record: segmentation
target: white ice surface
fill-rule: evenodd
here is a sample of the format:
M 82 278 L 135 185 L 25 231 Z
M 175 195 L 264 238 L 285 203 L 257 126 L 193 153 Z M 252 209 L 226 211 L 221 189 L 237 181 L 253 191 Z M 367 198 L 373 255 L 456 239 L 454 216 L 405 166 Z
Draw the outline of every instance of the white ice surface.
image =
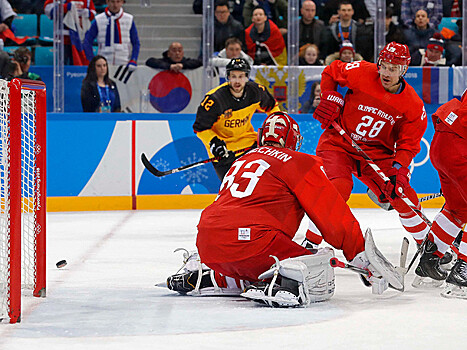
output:
M 364 287 L 356 274 L 342 270 L 336 270 L 336 293 L 330 301 L 316 304 L 306 309 L 270 309 L 239 298 L 185 297 L 154 285 L 176 272 L 181 264 L 181 253 L 172 253 L 177 247 L 194 248 L 196 227 L 201 211 L 195 210 L 174 211 L 128 211 L 77 213 L 48 213 L 47 270 L 47 299 L 23 298 L 22 322 L 14 325 L 0 323 L 0 349 L 11 350 L 19 349 L 64 350 L 87 349 L 298 349 L 438 349 L 463 349 L 467 340 L 467 300 L 441 298 L 440 290 L 419 290 L 410 286 L 414 276 L 413 269 L 406 278 L 406 291 L 402 293 L 390 290 L 379 296 L 371 294 L 371 289 Z M 398 263 L 401 240 L 405 234 L 395 212 L 385 212 L 380 209 L 353 210 L 363 229 L 371 226 L 378 248 L 394 263 Z M 66 258 L 68 265 L 60 270 L 55 267 L 55 262 Z M 307 225 L 302 225 L 295 240 L 302 240 Z M 415 246 L 411 239 L 409 261 L 414 254 Z M 427 215 L 432 219 L 438 210 L 426 210 Z M 342 253 L 336 255 L 343 260 Z

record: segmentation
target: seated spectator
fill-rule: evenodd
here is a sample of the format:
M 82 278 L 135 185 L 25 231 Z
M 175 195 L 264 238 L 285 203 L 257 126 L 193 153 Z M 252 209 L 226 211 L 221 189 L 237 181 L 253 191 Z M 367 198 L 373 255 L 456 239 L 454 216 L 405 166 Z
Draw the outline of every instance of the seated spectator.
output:
M 7 29 L 11 29 L 12 24 L 14 17 L 18 15 L 13 11 L 12 7 L 8 1 L 6 0 L 0 0 L 0 33 L 4 32 Z
M 317 81 L 312 84 L 310 96 L 309 100 L 306 101 L 303 105 L 300 111 L 300 113 L 308 113 L 312 114 L 315 110 L 320 102 L 321 89 L 320 82 L 321 81 Z
M 443 17 L 462 17 L 462 0 L 444 0 L 442 1 L 443 9 Z
M 287 0 L 246 0 L 243 9 L 243 13 L 244 23 L 245 27 L 249 27 L 253 22 L 253 14 L 254 10 L 258 7 L 263 8 L 268 19 L 275 23 L 279 29 L 281 34 L 284 35 L 287 33 L 288 23 L 288 4 Z
M 443 16 L 443 9 L 442 0 L 402 0 L 401 9 L 401 20 L 403 25 L 407 28 L 413 28 L 417 26 L 417 24 L 414 20 L 419 10 L 422 9 L 426 12 L 429 20 L 429 27 L 432 28 L 437 29 L 440 23 Z
M 340 4 L 344 1 L 340 0 L 326 0 L 324 6 L 323 11 L 320 18 L 326 25 L 330 25 L 339 21 L 340 18 L 338 10 L 340 6 Z M 365 4 L 365 0 L 346 0 L 345 2 L 351 5 L 353 10 L 352 18 L 356 21 L 361 24 L 365 23 L 366 19 L 370 18 L 370 14 Z
M 35 80 L 41 80 L 40 76 L 36 73 L 28 72 L 31 65 L 32 57 L 32 52 L 26 47 L 19 47 L 14 53 L 12 61 L 15 66 L 14 72 L 12 74 L 11 78 L 17 78 Z
M 82 44 L 84 40 L 84 36 L 90 26 L 91 21 L 95 18 L 96 12 L 93 0 L 67 0 L 63 2 L 64 26 L 64 64 L 69 65 L 87 65 L 87 61 L 82 48 Z M 44 4 L 44 12 L 48 18 L 53 19 L 56 11 L 54 0 L 46 0 Z M 79 29 L 70 35 L 69 29 Z M 72 47 L 72 46 L 76 47 L 74 53 Z M 69 24 L 70 26 L 65 25 L 65 23 Z
M 314 44 L 319 47 L 320 45 L 321 33 L 325 27 L 324 22 L 320 20 L 315 18 L 316 14 L 316 6 L 314 2 L 310 0 L 305 0 L 302 4 L 300 12 L 301 14 L 301 18 L 299 24 L 299 44 L 300 48 L 307 44 Z
M 163 58 L 157 59 L 152 57 L 146 60 L 146 65 L 152 68 L 166 70 L 170 70 L 177 73 L 184 69 L 195 69 L 202 66 L 202 60 L 189 58 L 184 57 L 184 50 L 182 44 L 178 42 L 172 42 L 167 50 L 163 52 Z
M 442 29 L 441 33 L 445 42 L 445 51 L 446 65 L 449 66 L 455 65 L 456 66 L 462 66 L 462 19 L 459 19 L 455 22 L 458 28 L 457 33 L 451 29 L 445 28 Z
M 306 45 L 305 45 L 300 48 L 299 57 L 299 65 L 302 66 L 319 66 L 323 65 L 323 63 L 319 58 L 319 51 L 318 47 L 314 44 L 308 44 Z
M 214 14 L 215 15 L 214 26 L 214 51 L 217 52 L 221 51 L 224 47 L 225 43 L 228 38 L 234 37 L 240 39 L 243 46 L 244 40 L 244 29 L 243 24 L 234 19 L 230 14 L 228 5 L 227 0 L 220 0 L 216 2 Z
M 373 47 L 374 43 L 373 34 L 373 25 L 358 24 L 355 20 L 352 19 L 354 12 L 352 4 L 347 0 L 342 0 L 339 4 L 338 11 L 339 20 L 333 23 L 323 31 L 323 35 L 321 41 L 321 45 L 319 48 L 323 59 L 332 54 L 339 51 L 343 41 L 346 40 L 351 42 L 357 52 L 359 52 L 367 61 L 371 61 L 373 56 Z
M 225 44 L 225 48 L 221 50 L 217 56 L 212 59 L 212 65 L 216 67 L 224 67 L 234 58 L 243 58 L 251 65 L 249 66 L 253 65 L 253 59 L 244 52 L 242 50 L 242 44 L 240 40 L 236 38 L 227 39 Z
M 406 39 L 402 29 L 393 22 L 394 11 L 391 7 L 387 7 L 386 11 L 385 22 L 385 37 L 386 43 L 395 42 L 403 44 L 406 44 Z
M 416 66 L 446 66 L 446 58 L 443 56 L 445 44 L 443 39 L 440 33 L 434 33 L 433 37 L 429 41 L 426 49 L 420 49 L 413 54 L 412 57 L 411 65 Z
M 341 60 L 339 61 L 350 63 L 354 61 L 359 61 L 363 60 L 363 58 L 360 54 L 356 53 L 352 44 L 353 43 L 347 42 L 349 41 L 344 41 L 340 48 L 339 52 L 336 52 L 326 57 L 324 64 L 327 66 L 336 60 Z
M 427 45 L 429 40 L 435 32 L 434 28 L 430 27 L 429 22 L 430 20 L 426 11 L 424 10 L 417 10 L 414 21 L 415 26 L 404 30 L 404 35 L 405 35 L 410 52 L 412 54 L 421 48 L 424 49 Z
M 253 12 L 252 23 L 245 31 L 245 39 L 247 47 L 247 54 L 254 59 L 254 65 L 286 65 L 287 61 L 287 54 L 284 40 L 277 26 L 272 21 L 267 18 L 265 10 L 258 6 Z
M 92 58 L 87 70 L 87 74 L 82 83 L 81 92 L 81 97 L 82 107 L 84 112 L 99 112 L 103 113 L 120 112 L 121 108 L 120 99 L 116 84 L 109 78 L 108 65 L 106 58 L 100 55 L 97 55 Z
M 126 65 L 130 71 L 136 69 L 140 46 L 138 35 L 135 23 L 132 15 L 123 11 L 123 7 L 124 0 L 106 0 L 107 6 L 104 12 L 96 16 L 85 36 L 85 39 L 83 44 L 87 59 L 91 61 L 94 56 L 92 48 L 93 42 L 97 37 L 98 49 L 98 54 L 105 57 L 111 65 Z M 120 33 L 110 39 L 111 33 Z

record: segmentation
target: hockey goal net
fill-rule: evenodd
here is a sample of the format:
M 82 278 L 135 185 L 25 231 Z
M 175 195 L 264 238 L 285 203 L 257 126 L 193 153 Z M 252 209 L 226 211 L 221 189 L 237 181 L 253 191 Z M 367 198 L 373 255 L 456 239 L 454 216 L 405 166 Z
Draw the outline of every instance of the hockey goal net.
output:
M 45 274 L 46 195 L 45 191 L 46 177 L 46 91 L 44 83 L 26 80 L 14 79 L 10 82 L 0 80 L 0 273 L 0 320 L 15 323 L 21 320 L 21 296 L 31 294 L 38 297 L 44 297 L 46 289 Z M 23 294 L 22 289 L 26 290 Z

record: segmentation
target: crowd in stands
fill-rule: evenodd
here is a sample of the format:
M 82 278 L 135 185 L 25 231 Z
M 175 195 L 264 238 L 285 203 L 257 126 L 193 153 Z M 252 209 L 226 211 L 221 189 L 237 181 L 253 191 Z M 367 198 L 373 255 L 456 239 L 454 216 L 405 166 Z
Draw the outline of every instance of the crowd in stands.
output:
M 299 28 L 300 66 L 329 65 L 334 59 L 349 62 L 357 60 L 374 61 L 374 27 L 376 12 L 376 0 L 301 0 Z M 241 57 L 256 65 L 287 65 L 288 0 L 216 0 L 214 8 L 214 56 L 211 61 L 214 66 L 224 67 L 231 58 Z M 64 25 L 65 65 L 88 65 L 105 60 L 105 64 L 123 66 L 130 72 L 136 68 L 140 47 L 137 29 L 132 15 L 123 10 L 125 0 L 63 0 Z M 408 45 L 412 58 L 411 66 L 449 66 L 462 64 L 461 38 L 462 18 L 457 19 L 457 28 L 442 27 L 443 18 L 461 17 L 462 0 L 386 0 L 385 43 L 393 41 Z M 56 10 L 53 0 L 0 0 L 0 45 L 5 47 L 0 53 L 0 73 L 3 77 L 26 76 L 39 79 L 28 72 L 37 45 L 53 45 L 41 40 L 33 32 L 31 37 L 18 36 L 14 21 L 18 13 L 44 15 L 53 20 Z M 178 72 L 183 69 L 194 69 L 203 65 L 201 57 L 185 57 L 182 44 L 174 41 L 161 57 L 152 57 L 145 62 L 147 66 L 158 69 L 166 69 Z M 202 0 L 193 0 L 194 13 L 202 13 Z M 106 100 L 98 84 L 92 88 L 94 96 L 101 92 L 101 102 Z M 114 85 L 107 76 L 103 81 L 111 92 Z M 8 47 L 29 46 L 31 50 L 20 47 L 17 55 Z M 101 108 L 93 106 L 93 110 Z

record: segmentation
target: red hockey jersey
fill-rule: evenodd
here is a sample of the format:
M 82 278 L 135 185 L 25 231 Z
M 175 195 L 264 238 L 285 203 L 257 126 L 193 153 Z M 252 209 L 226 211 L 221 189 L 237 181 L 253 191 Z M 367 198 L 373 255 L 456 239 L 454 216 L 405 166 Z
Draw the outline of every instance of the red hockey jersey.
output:
M 345 98 L 345 103 L 343 112 L 337 121 L 359 146 L 374 160 L 395 156 L 395 160 L 407 168 L 415 155 L 421 150 L 420 142 L 427 126 L 427 117 L 422 100 L 411 86 L 404 82 L 404 89 L 398 94 L 393 94 L 386 91 L 382 86 L 376 64 L 363 61 L 348 63 L 334 61 L 331 65 L 327 66 L 322 73 L 321 87 L 322 91 L 336 90 L 338 84 L 349 88 Z M 321 135 L 317 150 L 333 150 L 347 152 L 361 158 L 356 150 L 340 135 L 333 129 L 328 129 Z
M 207 264 L 237 261 L 250 258 L 263 251 L 275 238 L 279 231 L 293 239 L 305 212 L 323 234 L 325 240 L 338 249 L 344 249 L 344 254 L 352 259 L 359 247 L 363 246 L 363 238 L 359 225 L 347 205 L 325 175 L 320 158 L 286 149 L 265 146 L 253 150 L 234 162 L 231 168 L 224 178 L 217 199 L 202 212 L 198 227 L 197 246 L 202 261 Z
M 438 118 L 450 129 L 447 129 L 457 134 L 463 138 L 467 140 L 467 90 L 463 95 L 460 101 L 455 98 L 444 104 L 432 115 L 434 124 L 436 124 L 436 119 Z

